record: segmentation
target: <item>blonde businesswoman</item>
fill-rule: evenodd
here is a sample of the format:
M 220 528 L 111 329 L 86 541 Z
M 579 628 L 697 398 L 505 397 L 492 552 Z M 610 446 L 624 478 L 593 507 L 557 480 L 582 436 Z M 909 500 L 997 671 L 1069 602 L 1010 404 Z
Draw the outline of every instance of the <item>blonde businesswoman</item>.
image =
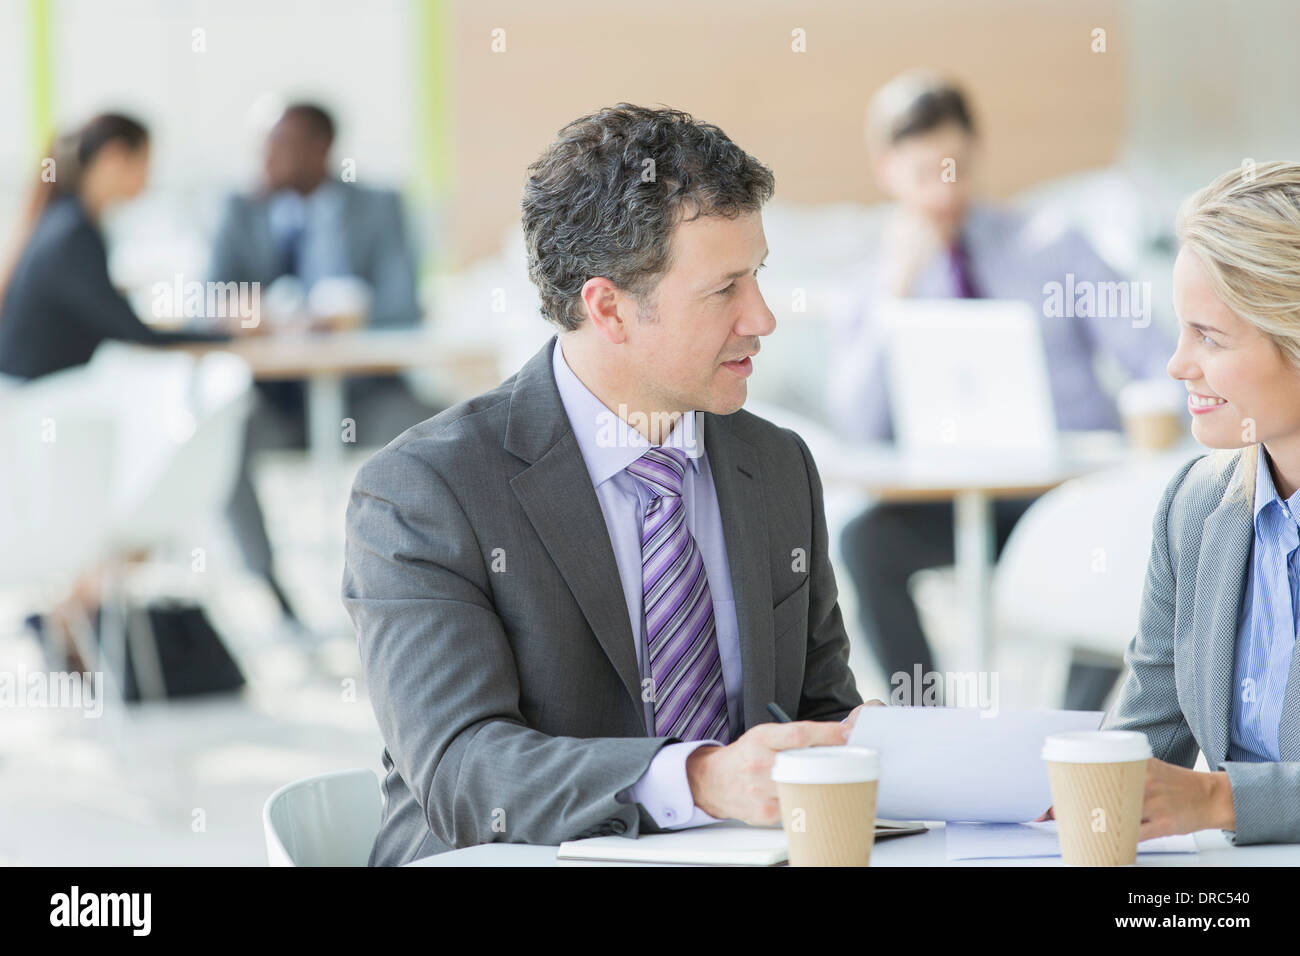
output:
M 1214 451 L 1183 466 L 1168 487 L 1158 508 L 1137 633 L 1126 650 L 1126 677 L 1102 727 L 1146 732 L 1154 755 L 1149 763 L 1140 839 L 1221 827 L 1235 844 L 1300 842 L 1300 664 L 1295 652 L 1300 606 L 1300 489 L 1300 163 L 1274 162 L 1228 172 L 1187 200 L 1177 218 L 1181 248 L 1174 267 L 1174 299 L 1181 335 L 1167 371 L 1186 386 L 1194 436 Z M 1199 747 L 1212 773 L 1191 771 Z

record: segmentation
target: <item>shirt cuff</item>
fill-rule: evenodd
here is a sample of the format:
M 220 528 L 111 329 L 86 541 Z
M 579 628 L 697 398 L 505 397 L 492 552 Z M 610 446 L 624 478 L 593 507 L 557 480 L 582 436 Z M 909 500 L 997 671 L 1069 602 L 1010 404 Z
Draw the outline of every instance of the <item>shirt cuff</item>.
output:
M 620 801 L 639 803 L 662 830 L 704 825 L 720 821 L 694 805 L 685 767 L 687 756 L 702 745 L 723 746 L 720 742 L 711 740 L 671 743 L 659 750 L 637 783 L 617 794 Z

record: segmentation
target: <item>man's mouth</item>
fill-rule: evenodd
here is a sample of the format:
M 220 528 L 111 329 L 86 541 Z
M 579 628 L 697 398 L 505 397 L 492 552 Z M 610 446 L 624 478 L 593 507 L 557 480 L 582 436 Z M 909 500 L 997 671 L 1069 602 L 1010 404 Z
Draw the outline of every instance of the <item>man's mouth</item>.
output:
M 747 356 L 740 360 L 723 362 L 722 365 L 743 378 L 747 377 L 751 374 L 753 369 L 751 357 Z

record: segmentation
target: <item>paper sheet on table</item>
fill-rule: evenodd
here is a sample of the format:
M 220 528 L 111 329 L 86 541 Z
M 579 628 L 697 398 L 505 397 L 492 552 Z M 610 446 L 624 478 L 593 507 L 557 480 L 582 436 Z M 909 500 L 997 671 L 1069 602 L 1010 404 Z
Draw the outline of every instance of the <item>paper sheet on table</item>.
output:
M 864 708 L 859 713 L 848 743 L 878 750 L 881 762 L 876 815 L 891 819 L 1019 823 L 1036 819 L 1051 806 L 1050 785 L 1041 752 L 1044 738 L 1053 733 L 1099 729 L 1103 712 L 1051 710 L 985 710 L 974 707 L 893 706 Z
M 1053 857 L 1061 855 L 1057 821 L 1053 821 L 1025 823 L 952 823 L 946 825 L 947 860 L 1010 858 Z M 1137 847 L 1138 854 L 1159 853 L 1198 853 L 1194 834 L 1181 834 L 1141 841 Z

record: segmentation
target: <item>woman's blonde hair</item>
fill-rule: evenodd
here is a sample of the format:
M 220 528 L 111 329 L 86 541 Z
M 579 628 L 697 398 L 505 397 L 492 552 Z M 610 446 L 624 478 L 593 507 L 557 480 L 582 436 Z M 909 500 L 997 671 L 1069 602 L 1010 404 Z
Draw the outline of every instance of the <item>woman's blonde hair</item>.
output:
M 1300 162 L 1278 161 L 1257 164 L 1247 161 L 1189 197 L 1179 210 L 1176 227 L 1178 239 L 1198 256 L 1219 299 L 1243 320 L 1254 326 L 1272 341 L 1283 357 L 1300 373 Z M 1258 450 L 1254 443 L 1235 455 L 1223 456 L 1224 464 L 1241 459 L 1228 494 L 1241 495 L 1253 502 Z

